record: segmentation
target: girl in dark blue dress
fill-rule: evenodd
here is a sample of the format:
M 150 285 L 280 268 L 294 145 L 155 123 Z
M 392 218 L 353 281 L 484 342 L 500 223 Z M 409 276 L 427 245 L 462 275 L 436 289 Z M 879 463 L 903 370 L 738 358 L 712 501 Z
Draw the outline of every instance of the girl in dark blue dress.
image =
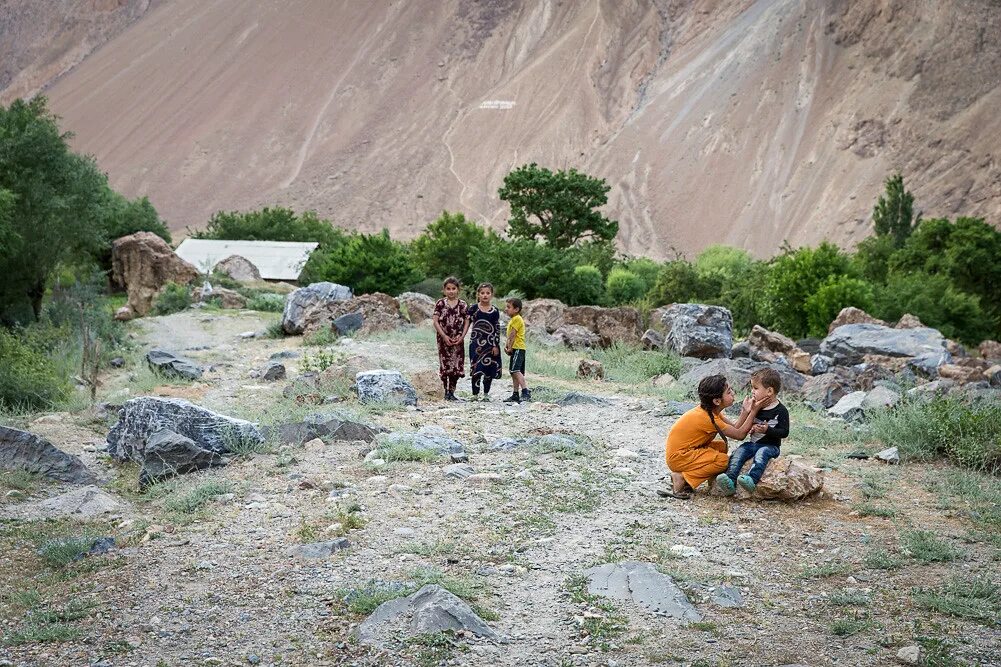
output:
M 491 304 L 494 293 L 492 283 L 481 283 L 477 290 L 477 302 L 468 307 L 470 327 L 470 342 L 469 351 L 473 400 L 478 399 L 482 380 L 483 400 L 488 400 L 492 381 L 501 377 L 502 369 L 500 353 L 499 310 Z

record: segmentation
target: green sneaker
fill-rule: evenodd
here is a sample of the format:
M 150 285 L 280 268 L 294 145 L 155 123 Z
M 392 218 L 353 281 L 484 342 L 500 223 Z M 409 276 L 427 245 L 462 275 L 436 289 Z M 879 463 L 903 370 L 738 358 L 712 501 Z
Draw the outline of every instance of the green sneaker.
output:
M 716 488 L 725 496 L 732 496 L 735 492 L 735 486 L 733 480 L 725 473 L 720 473 L 715 479 Z
M 749 493 L 753 494 L 756 488 L 756 484 L 753 479 L 746 475 L 742 475 L 737 478 L 737 483 L 745 490 Z

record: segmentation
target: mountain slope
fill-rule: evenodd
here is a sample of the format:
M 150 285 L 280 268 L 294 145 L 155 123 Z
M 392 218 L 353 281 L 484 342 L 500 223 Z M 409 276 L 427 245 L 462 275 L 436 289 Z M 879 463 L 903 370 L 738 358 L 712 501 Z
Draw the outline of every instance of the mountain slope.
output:
M 507 208 L 495 196 L 505 172 L 525 162 L 581 169 L 607 178 L 612 186 L 608 213 L 621 221 L 623 249 L 661 257 L 723 241 L 769 256 L 786 240 L 796 245 L 828 238 L 846 244 L 868 233 L 867 216 L 887 174 L 901 169 L 926 215 L 1001 215 L 1001 121 L 994 111 L 1001 103 L 1001 9 L 997 0 L 862 0 L 723 0 L 439 1 L 303 2 L 297 3 L 165 0 L 49 87 L 52 106 L 76 136 L 76 148 L 95 154 L 118 188 L 130 195 L 147 194 L 175 229 L 202 225 L 214 210 L 277 204 L 314 209 L 345 227 L 413 236 L 446 207 L 503 228 Z

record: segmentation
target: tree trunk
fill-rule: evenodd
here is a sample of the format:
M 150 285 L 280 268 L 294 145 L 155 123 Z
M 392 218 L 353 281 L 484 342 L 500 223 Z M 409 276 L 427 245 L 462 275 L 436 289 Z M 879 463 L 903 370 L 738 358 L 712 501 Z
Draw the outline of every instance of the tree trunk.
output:
M 28 289 L 28 296 L 30 300 L 35 322 L 40 320 L 43 299 L 45 290 L 44 283 L 37 283 Z

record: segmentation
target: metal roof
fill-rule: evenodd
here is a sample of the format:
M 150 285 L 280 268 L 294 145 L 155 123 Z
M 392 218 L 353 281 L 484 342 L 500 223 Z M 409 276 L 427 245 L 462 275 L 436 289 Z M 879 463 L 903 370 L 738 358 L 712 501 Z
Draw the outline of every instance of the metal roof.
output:
M 312 242 L 242 241 L 193 239 L 184 239 L 175 251 L 177 255 L 200 270 L 205 271 L 214 267 L 216 263 L 233 255 L 242 256 L 256 266 L 263 279 L 270 280 L 297 280 L 309 256 L 317 248 L 318 243 Z

